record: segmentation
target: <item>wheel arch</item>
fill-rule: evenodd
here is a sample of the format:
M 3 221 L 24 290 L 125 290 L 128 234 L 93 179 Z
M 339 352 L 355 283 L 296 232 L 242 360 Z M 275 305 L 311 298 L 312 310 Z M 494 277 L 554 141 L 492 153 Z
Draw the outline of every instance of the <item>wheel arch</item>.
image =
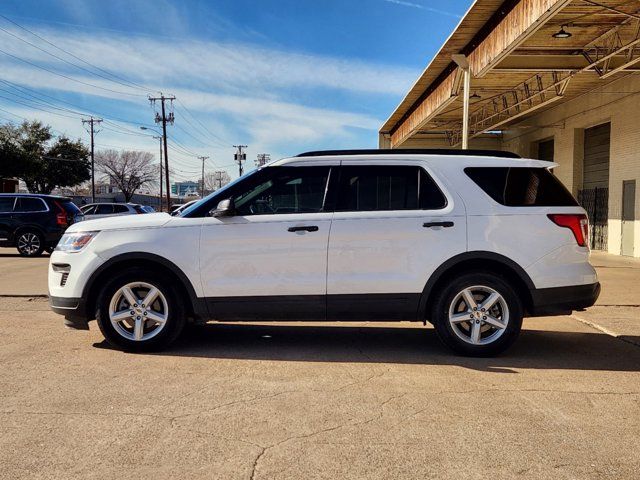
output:
M 512 260 L 495 252 L 481 251 L 472 251 L 463 253 L 453 257 L 442 264 L 436 269 L 427 282 L 420 297 L 417 315 L 419 320 L 423 321 L 428 317 L 436 292 L 452 277 L 468 271 L 488 270 L 492 272 L 496 272 L 509 279 L 522 299 L 525 312 L 530 311 L 533 303 L 531 292 L 535 287 L 534 283 L 522 267 Z
M 198 297 L 192 284 L 188 277 L 179 267 L 169 260 L 158 255 L 145 252 L 130 252 L 113 257 L 100 266 L 91 276 L 83 289 L 82 298 L 86 299 L 86 310 L 87 318 L 95 319 L 96 306 L 100 288 L 114 272 L 124 267 L 129 268 L 134 267 L 147 268 L 166 276 L 170 278 L 179 290 L 181 297 L 188 300 L 185 304 L 185 310 L 188 316 L 201 320 L 206 320 L 208 316 L 206 302 Z
M 20 234 L 26 231 L 35 231 L 40 234 L 44 242 L 46 243 L 46 231 L 40 226 L 36 224 L 22 224 L 15 229 L 13 233 L 12 241 L 15 245 Z

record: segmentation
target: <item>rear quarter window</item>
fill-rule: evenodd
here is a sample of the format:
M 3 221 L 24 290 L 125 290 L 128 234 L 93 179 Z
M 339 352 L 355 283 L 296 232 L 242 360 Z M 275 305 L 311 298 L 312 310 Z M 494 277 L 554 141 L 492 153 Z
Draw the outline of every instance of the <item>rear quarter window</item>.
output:
M 546 168 L 538 167 L 469 167 L 464 169 L 465 173 L 488 195 L 497 202 L 503 205 L 513 207 L 520 207 L 537 206 L 541 207 L 552 206 L 578 206 L 577 201 L 560 181 Z

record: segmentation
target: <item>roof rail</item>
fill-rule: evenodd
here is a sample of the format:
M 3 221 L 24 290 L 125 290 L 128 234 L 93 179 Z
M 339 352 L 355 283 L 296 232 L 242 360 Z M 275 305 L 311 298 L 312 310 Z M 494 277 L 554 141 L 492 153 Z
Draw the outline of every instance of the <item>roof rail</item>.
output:
M 348 155 L 442 155 L 465 156 L 480 156 L 510 158 L 521 158 L 518 154 L 507 151 L 469 149 L 465 150 L 457 149 L 414 149 L 368 149 L 336 150 L 312 151 L 299 154 L 295 157 L 337 156 Z

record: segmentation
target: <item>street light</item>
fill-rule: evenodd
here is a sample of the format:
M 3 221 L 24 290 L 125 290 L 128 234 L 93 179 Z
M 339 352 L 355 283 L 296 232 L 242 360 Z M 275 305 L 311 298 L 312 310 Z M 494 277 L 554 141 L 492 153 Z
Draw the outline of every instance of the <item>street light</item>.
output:
M 163 143 L 163 138 L 161 133 L 152 128 L 149 128 L 144 126 L 140 126 L 140 130 L 148 130 L 158 134 L 158 136 L 154 136 L 151 138 L 160 140 L 160 169 L 159 204 L 159 211 L 162 212 L 163 210 L 163 169 L 162 165 L 163 159 L 162 147 Z

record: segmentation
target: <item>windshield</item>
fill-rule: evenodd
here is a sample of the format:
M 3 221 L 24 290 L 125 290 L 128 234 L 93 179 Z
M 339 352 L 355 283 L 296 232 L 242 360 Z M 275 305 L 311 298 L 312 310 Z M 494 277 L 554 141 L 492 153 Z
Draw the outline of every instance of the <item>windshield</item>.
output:
M 238 183 L 252 176 L 261 169 L 259 168 L 253 170 L 245 175 L 234 180 L 223 187 L 213 192 L 207 196 L 200 200 L 199 200 L 180 211 L 176 216 L 183 217 L 188 217 L 190 213 L 194 212 L 199 209 L 200 206 L 206 203 L 215 198 L 219 201 L 225 199 L 225 192 L 232 187 Z

